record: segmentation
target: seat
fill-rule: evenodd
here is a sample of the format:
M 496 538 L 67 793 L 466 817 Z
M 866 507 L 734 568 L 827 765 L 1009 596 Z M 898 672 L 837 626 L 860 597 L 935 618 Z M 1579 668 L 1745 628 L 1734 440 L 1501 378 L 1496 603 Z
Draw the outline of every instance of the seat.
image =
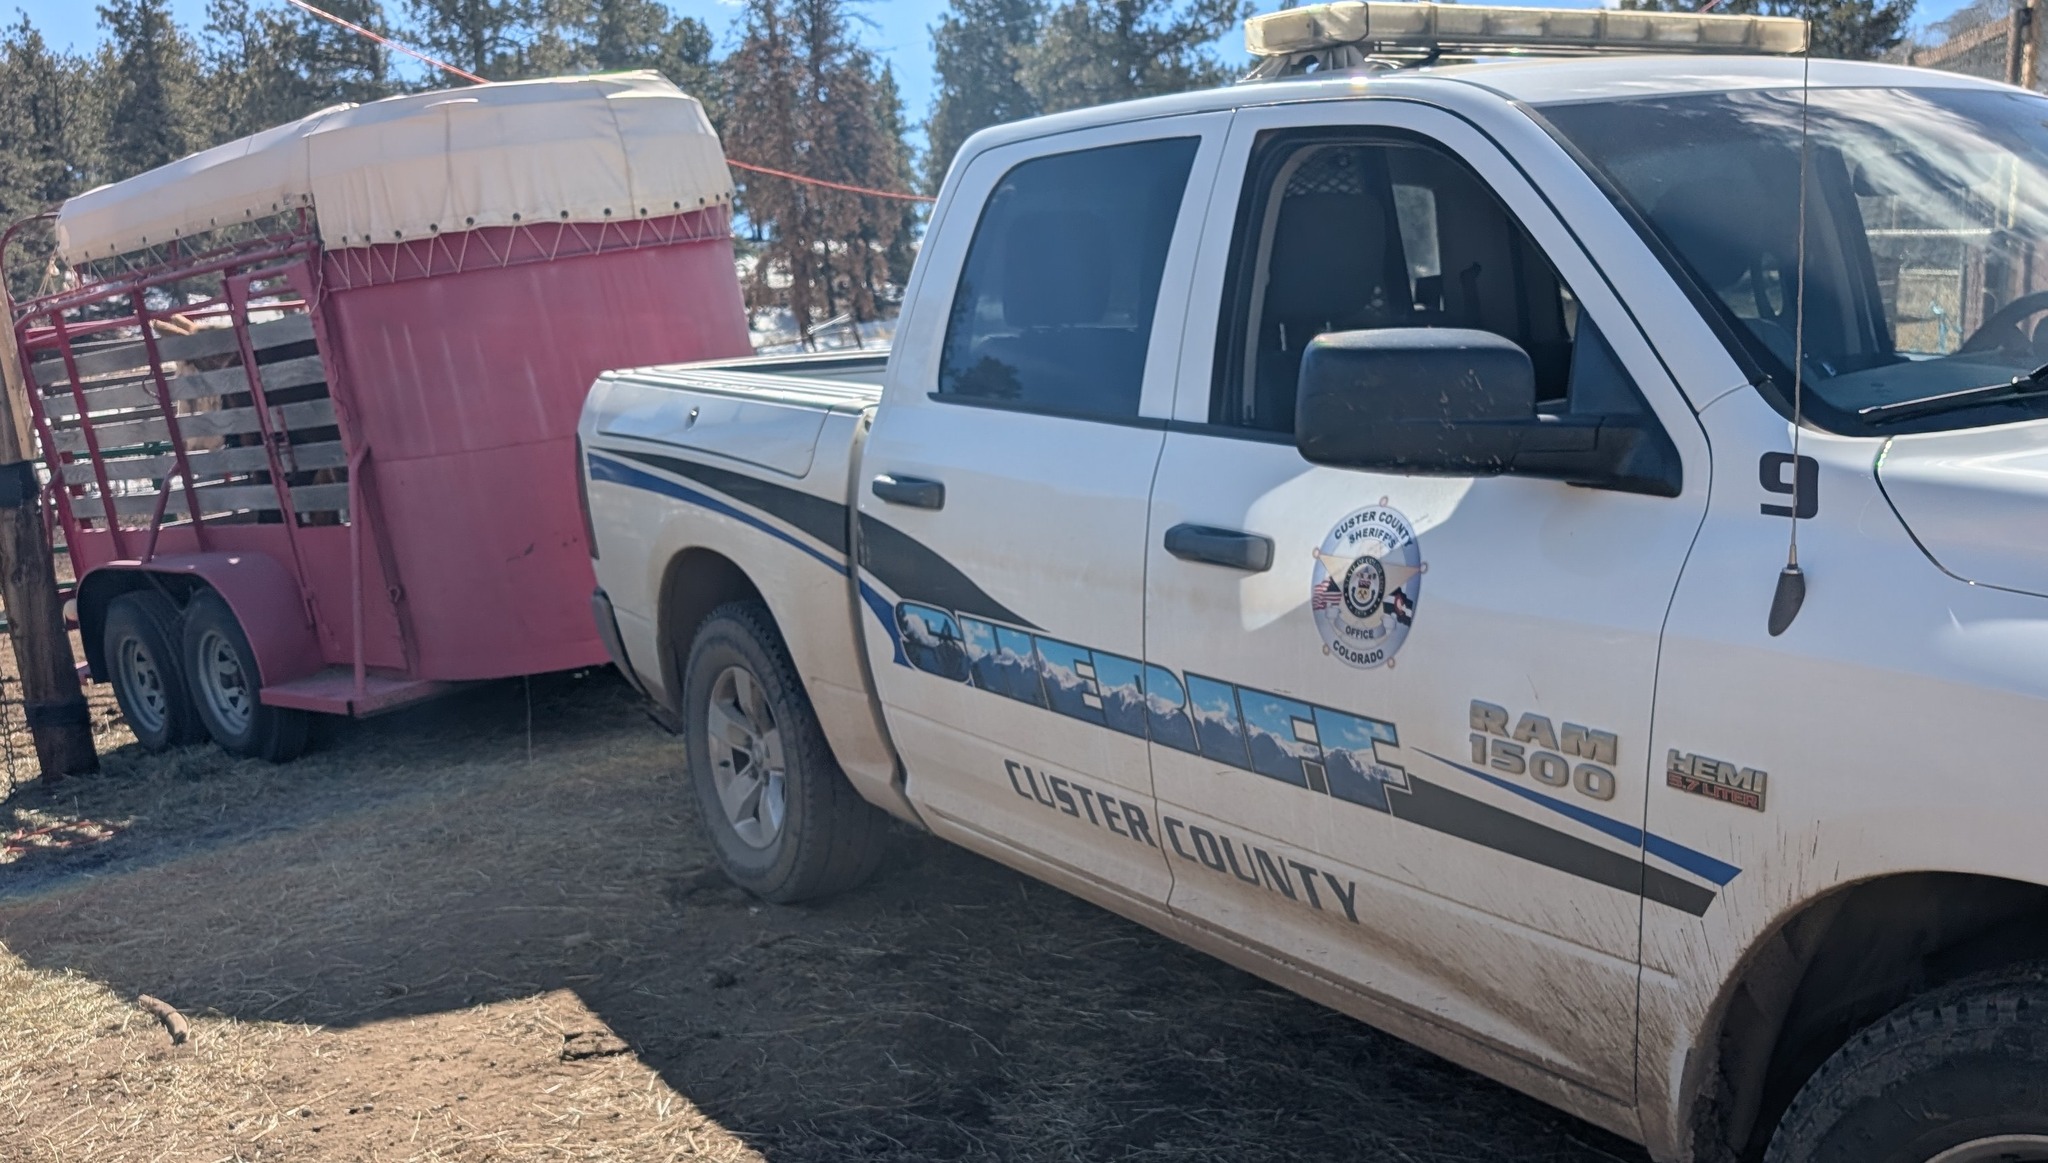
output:
M 954 390 L 1012 400 L 1031 407 L 1070 414 L 1129 416 L 1137 413 L 1144 368 L 1145 338 L 1136 324 L 1111 320 L 1117 270 L 1104 268 L 1103 255 L 1120 253 L 1103 218 L 1085 209 L 1031 211 L 1018 215 L 1006 233 L 1000 281 L 1002 320 L 1011 333 L 986 336 L 971 348 L 969 369 Z
M 1768 206 L 1768 194 L 1754 176 L 1744 173 L 1712 186 L 1694 183 L 1677 186 L 1658 199 L 1649 216 L 1653 225 L 1706 288 L 1723 300 L 1763 347 L 1789 369 L 1794 361 L 1795 337 L 1789 318 L 1792 310 L 1789 300 L 1773 306 L 1755 281 L 1774 272 L 1779 274 L 1785 297 L 1792 295 L 1797 279 L 1792 263 L 1797 251 L 1796 222 L 1758 207 Z M 1820 324 L 1818 295 L 1808 303 L 1810 324 Z
M 1303 350 L 1315 336 L 1329 332 L 1391 325 L 1385 290 L 1387 214 L 1380 199 L 1360 191 L 1293 194 L 1282 199 L 1267 265 L 1269 274 L 1259 331 L 1253 406 L 1261 426 L 1292 430 L 1296 389 Z

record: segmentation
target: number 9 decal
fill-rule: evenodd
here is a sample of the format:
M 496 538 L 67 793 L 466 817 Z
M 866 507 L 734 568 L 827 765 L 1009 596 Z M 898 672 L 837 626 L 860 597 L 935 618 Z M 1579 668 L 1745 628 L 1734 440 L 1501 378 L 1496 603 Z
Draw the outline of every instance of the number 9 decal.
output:
M 1818 463 L 1813 458 L 1769 451 L 1760 458 L 1759 477 L 1762 487 L 1769 493 L 1795 498 L 1797 509 L 1790 505 L 1765 503 L 1760 506 L 1761 513 L 1768 516 L 1810 519 L 1818 512 Z M 1793 479 L 1787 480 L 1786 468 L 1794 466 Z

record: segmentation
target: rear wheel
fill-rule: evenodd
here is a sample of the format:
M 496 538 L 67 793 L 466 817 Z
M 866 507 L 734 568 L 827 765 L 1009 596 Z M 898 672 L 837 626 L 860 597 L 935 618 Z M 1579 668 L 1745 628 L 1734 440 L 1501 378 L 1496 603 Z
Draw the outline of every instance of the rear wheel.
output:
M 120 595 L 108 605 L 103 624 L 102 653 L 118 703 L 140 746 L 154 753 L 204 738 L 184 677 L 180 653 L 180 614 L 173 602 L 158 592 L 143 590 Z
M 738 885 L 772 902 L 791 903 L 850 889 L 865 880 L 877 866 L 885 843 L 886 816 L 858 796 L 835 761 L 782 642 L 764 606 L 745 601 L 718 607 L 700 625 L 684 668 L 685 745 L 690 777 L 704 826 L 724 870 Z
M 186 611 L 183 639 L 183 656 L 194 709 L 209 735 L 225 750 L 233 754 L 284 763 L 304 752 L 310 736 L 310 717 L 306 712 L 263 705 L 260 701 L 261 683 L 255 657 L 244 633 L 228 604 L 213 591 L 203 591 L 192 600 Z
M 1764 1163 L 2048 1163 L 2048 970 L 2038 966 L 1972 978 L 1907 1003 L 1856 1035 L 1821 1067 L 1799 1092 L 1772 1139 Z

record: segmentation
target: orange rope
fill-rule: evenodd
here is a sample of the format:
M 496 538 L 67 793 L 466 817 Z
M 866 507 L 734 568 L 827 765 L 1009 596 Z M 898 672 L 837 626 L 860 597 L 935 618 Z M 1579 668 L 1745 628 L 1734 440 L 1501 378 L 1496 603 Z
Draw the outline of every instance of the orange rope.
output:
M 796 174 L 728 159 L 726 163 L 734 168 L 852 193 L 883 198 L 926 203 L 936 202 L 934 197 L 860 187 Z
M 402 52 L 438 69 L 473 83 L 487 83 L 483 78 L 420 52 L 402 43 L 327 12 L 304 0 L 286 0 L 293 6 L 392 49 Z M 855 194 L 890 199 L 924 203 L 936 202 L 934 197 L 856 186 L 746 163 L 728 158 L 726 163 L 733 168 Z

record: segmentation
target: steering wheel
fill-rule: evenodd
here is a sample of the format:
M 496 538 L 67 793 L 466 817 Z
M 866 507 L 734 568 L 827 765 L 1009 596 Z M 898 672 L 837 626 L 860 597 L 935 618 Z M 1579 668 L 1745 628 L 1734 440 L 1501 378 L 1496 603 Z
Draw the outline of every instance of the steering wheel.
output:
M 2048 309 L 2048 289 L 2025 294 L 1998 309 L 1958 347 L 1958 353 L 1999 350 L 2015 344 L 2022 347 L 2031 347 L 2031 339 L 2019 330 L 2020 322 L 2032 315 Z

